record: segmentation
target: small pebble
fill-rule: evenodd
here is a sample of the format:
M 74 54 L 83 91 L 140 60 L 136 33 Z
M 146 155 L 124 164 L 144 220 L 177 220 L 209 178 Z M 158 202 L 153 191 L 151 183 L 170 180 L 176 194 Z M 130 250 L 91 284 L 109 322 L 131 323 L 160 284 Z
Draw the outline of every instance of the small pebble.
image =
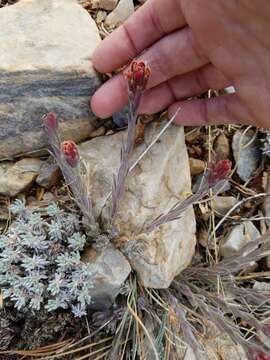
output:
M 8 207 L 1 205 L 0 208 L 0 221 L 4 220 L 8 220 L 10 215 L 9 216 L 9 212 Z
M 47 162 L 42 165 L 38 176 L 36 180 L 36 183 L 42 187 L 48 189 L 57 184 L 59 181 L 61 177 L 61 173 L 59 168 L 57 164 L 53 162 L 52 162 L 50 158 Z
M 270 284 L 269 282 L 255 281 L 253 287 L 253 289 L 263 292 L 265 292 L 269 294 L 270 292 Z
M 235 86 L 230 86 L 226 88 L 225 87 L 225 92 L 228 94 L 234 94 L 236 91 L 234 87 Z
M 200 131 L 199 128 L 195 128 L 197 129 L 193 129 L 192 131 L 188 131 L 185 135 L 186 142 L 194 142 L 198 139 L 200 135 Z
M 225 134 L 222 134 L 218 136 L 215 143 L 214 148 L 216 155 L 219 160 L 224 159 L 228 159 L 230 154 L 230 146 L 229 141 Z
M 133 14 L 135 10 L 133 0 L 120 0 L 117 6 L 107 17 L 105 21 L 106 25 L 112 28 L 116 27 L 123 23 L 129 16 Z
M 100 10 L 100 11 L 97 12 L 97 15 L 95 20 L 97 24 L 99 24 L 103 22 L 106 18 L 107 14 L 105 11 Z
M 241 130 L 235 132 L 233 139 L 232 145 L 234 158 L 237 165 L 237 173 L 242 180 L 246 182 L 254 175 L 260 163 L 261 159 L 260 143 L 258 139 L 254 135 L 254 131 L 250 131 L 244 134 Z
M 108 136 L 115 134 L 114 133 L 114 131 L 112 130 L 108 130 L 105 135 Z
M 198 232 L 197 237 L 198 241 L 200 245 L 211 250 L 214 250 L 215 248 L 215 242 L 213 237 L 209 237 L 209 233 L 206 229 L 202 229 Z
M 213 208 L 217 213 L 217 215 L 219 215 L 223 216 L 237 203 L 237 199 L 235 197 L 231 196 L 215 196 L 213 199 Z
M 189 158 L 190 170 L 192 176 L 195 175 L 197 175 L 201 173 L 205 170 L 206 165 L 205 165 L 204 161 L 197 159 L 193 158 Z
M 100 137 L 98 136 L 103 136 L 105 134 L 106 130 L 107 129 L 103 126 L 100 126 L 100 127 L 91 132 L 90 137 L 91 138 Z
M 92 0 L 91 3 L 92 8 L 95 9 L 103 9 L 108 11 L 112 11 L 116 7 L 118 0 Z
M 221 242 L 219 250 L 221 255 L 226 258 L 232 256 L 237 253 L 240 249 L 251 241 L 255 240 L 261 236 L 259 231 L 251 221 L 245 221 L 239 225 L 235 226 L 229 233 L 225 239 Z

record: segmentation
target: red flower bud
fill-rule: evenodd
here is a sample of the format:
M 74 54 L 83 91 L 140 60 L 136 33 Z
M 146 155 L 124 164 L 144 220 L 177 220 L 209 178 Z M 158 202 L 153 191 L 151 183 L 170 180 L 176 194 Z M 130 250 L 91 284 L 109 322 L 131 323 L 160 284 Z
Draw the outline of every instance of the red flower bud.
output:
M 226 179 L 231 171 L 232 164 L 230 160 L 221 160 L 214 164 L 210 164 L 209 169 L 208 182 L 211 187 L 217 184 L 218 182 L 223 180 Z
M 270 356 L 268 355 L 264 352 L 255 348 L 253 349 L 251 349 L 248 354 L 249 355 L 249 359 L 252 360 L 270 360 Z
M 54 134 L 57 131 L 58 125 L 57 117 L 55 113 L 51 112 L 50 111 L 43 119 L 43 124 L 47 133 L 49 136 Z
M 79 155 L 77 147 L 74 141 L 70 140 L 62 142 L 61 147 L 61 149 L 66 161 L 71 167 L 75 167 L 78 165 L 79 159 Z
M 139 91 L 140 92 L 144 91 L 146 87 L 148 80 L 150 76 L 150 69 L 143 61 L 139 61 L 139 62 L 134 60 L 131 64 L 130 69 L 125 73 L 125 77 L 128 83 L 129 91 L 134 94 Z

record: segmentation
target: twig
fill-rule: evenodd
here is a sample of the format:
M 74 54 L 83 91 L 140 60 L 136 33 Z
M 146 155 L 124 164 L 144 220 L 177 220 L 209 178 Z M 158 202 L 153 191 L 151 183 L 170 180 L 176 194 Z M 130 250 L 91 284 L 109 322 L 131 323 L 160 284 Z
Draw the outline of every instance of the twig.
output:
M 209 241 L 212 239 L 214 231 L 215 232 L 216 232 L 230 214 L 237 208 L 247 201 L 257 198 L 261 197 L 265 197 L 270 196 L 270 194 L 268 193 L 261 193 L 254 195 L 250 197 L 244 199 L 240 201 L 231 208 L 218 223 L 215 228 L 214 228 L 212 233 L 211 233 L 209 237 Z
M 150 343 L 155 356 L 155 358 L 156 360 L 160 360 L 159 356 L 156 349 L 155 345 L 151 337 L 146 328 L 140 319 L 131 307 L 129 303 L 127 303 L 128 310 L 129 310 L 132 315 L 142 328 L 144 331 Z
M 180 108 L 178 108 L 178 109 L 174 115 L 173 116 L 162 129 L 158 134 L 147 147 L 139 156 L 137 159 L 129 169 L 128 173 L 129 172 L 130 173 L 142 159 L 149 151 L 153 146 L 160 138 L 170 126 L 177 116 L 180 110 Z

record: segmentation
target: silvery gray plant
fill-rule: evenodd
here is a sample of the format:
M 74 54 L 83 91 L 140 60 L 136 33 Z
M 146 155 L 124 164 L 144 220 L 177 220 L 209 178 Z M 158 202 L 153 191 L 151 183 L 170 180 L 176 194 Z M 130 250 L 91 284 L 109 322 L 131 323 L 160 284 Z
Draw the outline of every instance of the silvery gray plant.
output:
M 27 209 L 22 201 L 16 200 L 9 208 L 16 218 L 5 234 L 0 236 L 0 285 L 4 301 L 11 301 L 17 310 L 34 312 L 45 309 L 49 312 L 59 309 L 71 309 L 74 315 L 79 317 L 85 315 L 87 306 L 91 303 L 92 278 L 95 270 L 91 264 L 82 262 L 80 252 L 84 249 L 87 240 L 82 231 L 82 225 L 77 215 L 60 210 L 56 204 L 49 205 L 45 210 L 45 216 L 38 212 L 32 212 Z

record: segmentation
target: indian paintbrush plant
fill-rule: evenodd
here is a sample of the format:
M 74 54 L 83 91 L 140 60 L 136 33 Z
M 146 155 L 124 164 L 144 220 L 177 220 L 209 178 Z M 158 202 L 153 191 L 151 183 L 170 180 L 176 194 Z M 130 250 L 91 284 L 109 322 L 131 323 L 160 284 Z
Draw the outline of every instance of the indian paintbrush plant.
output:
M 146 88 L 147 83 L 150 75 L 150 70 L 148 66 L 143 62 L 133 61 L 129 70 L 125 73 L 125 77 L 127 81 L 129 98 L 129 114 L 128 123 L 127 138 L 126 143 L 123 144 L 121 151 L 121 162 L 117 177 L 114 181 L 114 186 L 112 192 L 112 203 L 111 216 L 112 222 L 115 217 L 117 212 L 117 207 L 121 199 L 124 192 L 124 186 L 125 180 L 129 172 L 130 166 L 130 160 L 134 147 L 136 136 L 136 123 L 138 112 L 138 110 L 143 92 Z
M 49 312 L 64 309 L 79 317 L 87 314 L 87 307 L 91 302 L 92 280 L 95 270 L 90 264 L 81 261 L 81 251 L 92 244 L 99 251 L 117 240 L 117 233 L 114 228 L 114 221 L 125 190 L 125 181 L 138 162 L 157 141 L 157 137 L 142 154 L 137 162 L 130 164 L 136 140 L 136 130 L 139 105 L 150 76 L 150 69 L 144 61 L 133 61 L 124 75 L 127 83 L 129 98 L 129 115 L 126 139 L 122 146 L 120 166 L 114 179 L 111 193 L 107 196 L 110 212 L 110 221 L 102 224 L 102 217 L 95 218 L 91 198 L 96 194 L 90 194 L 87 185 L 87 168 L 81 159 L 76 144 L 71 140 L 61 142 L 58 131 L 57 115 L 51 112 L 42 119 L 51 153 L 61 170 L 66 183 L 71 190 L 74 200 L 80 211 L 79 215 L 65 212 L 55 204 L 49 205 L 44 216 L 37 211 L 31 213 L 21 201 L 15 201 L 11 207 L 15 219 L 5 234 L 0 237 L 0 281 L 4 302 L 12 303 L 18 311 L 35 313 L 42 310 Z M 133 352 L 133 358 L 140 355 L 139 351 L 141 340 L 137 343 L 136 330 L 139 324 L 147 333 L 147 329 L 137 315 L 145 318 L 148 325 L 159 333 L 156 341 L 151 340 L 151 336 L 147 334 L 155 359 L 165 359 L 164 341 L 169 337 L 175 346 L 183 346 L 178 337 L 193 350 L 196 359 L 200 360 L 204 349 L 199 332 L 189 320 L 190 315 L 198 314 L 198 327 L 202 318 L 211 323 L 221 332 L 227 334 L 234 343 L 242 346 L 250 360 L 269 360 L 269 356 L 265 345 L 248 332 L 249 327 L 269 337 L 269 326 L 262 322 L 269 299 L 248 289 L 238 286 L 233 279 L 234 275 L 252 261 L 262 259 L 270 250 L 269 237 L 264 237 L 250 244 L 237 255 L 210 267 L 203 264 L 189 267 L 174 281 L 169 289 L 153 293 L 137 286 L 132 274 L 128 281 L 129 286 L 122 291 L 125 301 L 110 316 L 100 312 L 92 315 L 92 322 L 114 335 L 113 346 L 108 355 L 108 359 L 123 358 L 120 350 Z M 231 161 L 222 160 L 216 163 L 210 164 L 202 179 L 200 187 L 196 193 L 177 203 L 169 210 L 150 222 L 141 232 L 148 234 L 166 223 L 179 219 L 186 209 L 205 197 L 211 189 L 215 187 L 215 193 L 220 192 L 231 171 Z M 175 314 L 178 320 L 174 323 L 176 327 L 170 333 L 165 325 L 170 315 Z M 128 251 L 139 251 L 139 245 L 135 241 Z M 244 330 L 240 329 L 239 318 L 249 326 Z M 135 342 L 129 346 L 121 347 L 123 343 L 127 344 L 130 338 Z M 132 336 L 131 318 L 136 322 Z M 167 126 L 160 132 L 159 137 L 166 130 Z M 223 291 L 219 290 L 221 282 Z M 161 312 L 165 317 L 160 318 Z
M 48 139 L 48 143 L 50 147 L 50 151 L 61 170 L 67 185 L 71 188 L 75 202 L 81 211 L 84 218 L 84 223 L 88 230 L 95 234 L 98 232 L 98 225 L 93 216 L 91 199 L 90 198 L 87 189 L 87 182 L 84 176 L 88 171 L 84 167 L 84 163 L 80 160 L 78 150 L 76 144 L 71 140 L 65 141 L 61 143 L 58 133 L 58 123 L 56 114 L 50 113 L 43 118 L 44 129 Z

